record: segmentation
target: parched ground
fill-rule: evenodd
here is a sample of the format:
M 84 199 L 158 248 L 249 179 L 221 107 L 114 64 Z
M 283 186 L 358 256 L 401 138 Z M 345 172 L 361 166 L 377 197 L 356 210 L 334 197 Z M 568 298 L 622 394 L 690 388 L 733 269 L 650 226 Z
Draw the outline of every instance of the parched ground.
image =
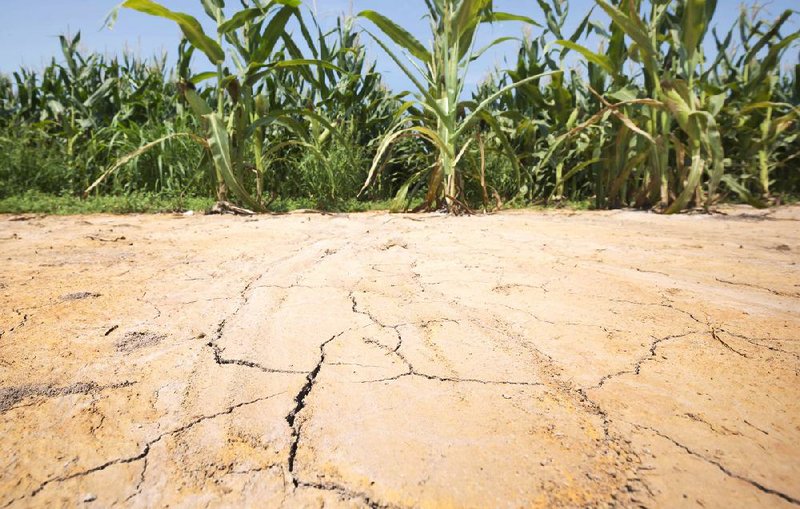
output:
M 111 506 L 354 507 L 797 507 L 800 500 L 800 207 L 767 211 L 729 207 L 726 215 L 666 217 L 638 212 L 524 212 L 464 218 L 429 215 L 295 215 L 256 218 L 163 216 L 0 218 L 0 507 Z

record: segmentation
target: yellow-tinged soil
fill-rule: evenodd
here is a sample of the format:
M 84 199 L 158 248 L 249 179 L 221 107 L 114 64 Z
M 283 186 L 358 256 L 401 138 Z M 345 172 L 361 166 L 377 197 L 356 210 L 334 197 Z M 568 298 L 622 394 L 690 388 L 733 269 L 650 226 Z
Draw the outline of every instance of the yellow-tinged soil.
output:
M 215 506 L 252 507 L 793 507 L 800 501 L 800 207 L 761 211 L 730 207 L 725 214 L 668 217 L 636 212 L 522 212 L 466 218 L 388 214 L 267 216 L 258 218 L 158 216 L 0 217 L 0 507 L 102 507 Z

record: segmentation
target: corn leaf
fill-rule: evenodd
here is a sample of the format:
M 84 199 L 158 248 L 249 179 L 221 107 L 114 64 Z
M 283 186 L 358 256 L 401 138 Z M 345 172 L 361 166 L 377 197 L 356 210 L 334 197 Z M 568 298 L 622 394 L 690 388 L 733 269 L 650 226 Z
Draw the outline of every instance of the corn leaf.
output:
M 611 60 L 608 56 L 596 53 L 581 45 L 569 40 L 556 40 L 554 43 L 575 51 L 582 55 L 591 62 L 597 65 L 610 74 L 614 74 L 614 69 Z
M 171 20 L 177 23 L 185 36 L 190 42 L 194 46 L 202 51 L 209 59 L 212 63 L 217 64 L 222 63 L 225 58 L 225 53 L 217 42 L 207 36 L 197 19 L 187 14 L 183 13 L 174 12 L 159 4 L 151 0 L 126 0 L 122 5 L 126 8 L 132 9 L 147 14 Z
M 211 113 L 205 117 L 209 122 L 209 129 L 210 135 L 208 139 L 208 144 L 211 151 L 213 162 L 218 172 L 223 178 L 229 189 L 248 207 L 254 210 L 264 210 L 258 201 L 251 196 L 245 189 L 235 174 L 231 154 L 229 137 L 223 118 L 217 113 Z
M 429 51 L 415 38 L 407 31 L 389 19 L 373 10 L 364 10 L 356 16 L 365 18 L 372 22 L 394 42 L 407 50 L 415 57 L 424 62 L 430 61 L 432 57 Z

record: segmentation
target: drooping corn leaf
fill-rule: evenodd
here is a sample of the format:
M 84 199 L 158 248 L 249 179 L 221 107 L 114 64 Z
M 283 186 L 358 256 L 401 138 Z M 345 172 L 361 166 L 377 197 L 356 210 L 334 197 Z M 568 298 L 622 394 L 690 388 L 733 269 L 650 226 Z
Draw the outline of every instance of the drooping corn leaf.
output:
M 191 44 L 203 52 L 209 59 L 212 63 L 217 64 L 222 63 L 225 58 L 225 53 L 218 43 L 206 35 L 201 25 L 197 19 L 190 15 L 184 13 L 174 12 L 159 4 L 151 0 L 126 0 L 121 6 L 151 15 L 171 20 L 178 24 L 185 37 L 189 40 Z

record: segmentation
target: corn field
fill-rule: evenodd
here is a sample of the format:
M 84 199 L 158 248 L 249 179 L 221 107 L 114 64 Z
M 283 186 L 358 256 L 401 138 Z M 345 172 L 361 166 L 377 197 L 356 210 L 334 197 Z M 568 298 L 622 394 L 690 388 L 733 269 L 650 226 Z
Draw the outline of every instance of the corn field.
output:
M 153 0 L 126 0 L 120 7 L 173 21 L 184 36 L 173 69 L 164 60 L 105 56 L 79 52 L 80 36 L 61 36 L 61 56 L 39 71 L 22 69 L 0 78 L 0 198 L 32 190 L 53 194 L 83 195 L 146 192 L 207 196 L 266 212 L 276 200 L 304 199 L 326 209 L 348 200 L 391 200 L 394 210 L 444 210 L 459 213 L 515 206 L 586 202 L 597 208 L 633 207 L 671 213 L 733 201 L 763 207 L 800 194 L 800 69 L 796 12 L 788 11 L 768 20 L 759 9 L 743 7 L 736 23 L 726 31 L 714 26 L 717 0 L 600 0 L 572 33 L 564 33 L 571 15 L 567 0 L 518 1 L 517 12 L 498 12 L 490 0 L 424 0 L 431 37 L 423 42 L 375 9 L 340 18 L 332 29 L 324 27 L 300 0 L 241 0 L 241 9 L 232 14 L 222 0 L 198 0 L 217 31 L 207 33 L 197 18 L 167 9 Z M 518 44 L 515 60 L 498 67 L 473 90 L 467 89 L 467 75 L 474 60 L 498 44 Z M 392 91 L 378 72 L 369 47 L 379 47 L 414 86 L 411 91 Z M 488 24 L 523 23 L 524 35 L 514 42 L 502 37 L 486 47 L 476 47 L 476 34 Z M 200 69 L 199 53 L 206 57 L 212 68 Z

